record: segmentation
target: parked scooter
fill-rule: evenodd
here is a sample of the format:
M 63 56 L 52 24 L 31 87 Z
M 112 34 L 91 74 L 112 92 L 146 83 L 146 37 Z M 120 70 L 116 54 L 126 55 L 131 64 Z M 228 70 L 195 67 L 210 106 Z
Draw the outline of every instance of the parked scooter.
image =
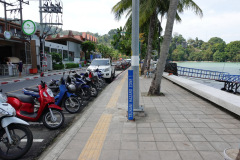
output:
M 81 75 L 77 74 L 74 70 L 72 73 L 76 73 L 72 76 L 75 77 L 77 83 L 80 83 L 85 84 L 89 86 L 90 92 L 92 97 L 96 97 L 98 94 L 98 90 L 96 86 L 95 85 L 88 76 Z M 85 74 L 87 74 L 86 72 Z
M 0 157 L 1 159 L 5 159 L 12 160 L 20 158 L 28 152 L 32 145 L 33 140 L 33 136 L 31 130 L 27 127 L 28 123 L 16 117 L 15 118 L 16 113 L 15 109 L 8 103 L 6 103 L 7 101 L 7 97 L 2 92 L 2 90 L 0 90 L 0 140 Z
M 80 99 L 78 98 L 76 94 L 74 94 L 76 91 L 76 86 L 73 84 L 72 83 L 70 78 L 67 78 L 65 82 L 63 76 L 60 81 L 59 90 L 58 94 L 55 97 L 55 104 L 59 105 L 59 106 L 63 105 L 68 112 L 72 114 L 75 113 L 79 112 L 82 108 L 82 103 Z M 55 88 L 57 84 L 55 83 L 56 85 L 53 85 Z M 52 87 L 51 85 L 50 89 Z
M 61 127 L 64 123 L 64 116 L 62 112 L 62 108 L 55 104 L 55 100 L 52 92 L 43 81 L 40 82 L 42 83 L 38 85 L 38 89 L 35 91 L 38 91 L 39 95 L 39 99 L 38 100 L 40 104 L 40 105 L 37 111 L 34 111 L 34 98 L 31 96 L 24 95 L 12 93 L 8 93 L 7 96 L 7 102 L 11 104 L 16 110 L 16 116 L 24 120 L 35 122 L 40 121 L 38 122 L 42 121 L 45 127 L 49 129 L 57 129 Z
M 103 75 L 99 69 L 94 70 L 96 71 L 92 71 L 88 73 L 88 77 L 90 78 L 94 85 L 96 85 L 97 89 L 99 90 L 103 89 L 106 83 L 105 80 L 102 75 Z

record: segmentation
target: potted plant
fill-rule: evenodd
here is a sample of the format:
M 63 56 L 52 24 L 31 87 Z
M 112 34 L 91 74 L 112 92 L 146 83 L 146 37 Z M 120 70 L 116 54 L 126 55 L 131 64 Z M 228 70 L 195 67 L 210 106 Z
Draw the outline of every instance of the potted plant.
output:
M 224 152 L 224 159 L 227 160 L 240 160 L 240 147 L 239 149 L 235 149 L 229 148 L 227 149 L 225 149 Z

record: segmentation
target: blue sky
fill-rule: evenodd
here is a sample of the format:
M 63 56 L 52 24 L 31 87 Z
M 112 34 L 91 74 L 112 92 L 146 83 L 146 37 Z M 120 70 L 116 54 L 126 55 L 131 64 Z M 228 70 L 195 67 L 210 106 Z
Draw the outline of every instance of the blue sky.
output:
M 226 43 L 237 40 L 240 40 L 240 0 L 196 0 L 194 1 L 203 11 L 203 17 L 201 18 L 197 16 L 191 11 L 186 11 L 180 15 L 182 19 L 182 23 L 175 23 L 174 28 L 174 33 L 182 34 L 185 39 L 193 38 L 194 39 L 197 37 L 202 40 L 207 41 L 212 37 L 219 37 L 223 39 Z M 107 34 L 109 30 L 120 27 L 124 25 L 126 20 L 124 17 L 119 22 L 114 19 L 114 16 L 111 12 L 111 8 L 120 0 L 62 0 L 63 4 L 63 30 L 73 30 L 83 32 L 89 31 L 95 33 L 99 33 L 100 35 Z M 23 8 L 23 18 L 33 20 L 39 22 L 39 11 L 38 7 L 39 3 L 38 0 L 30 0 L 30 6 L 24 5 Z M 0 16 L 3 16 L 3 8 L 0 4 Z M 164 20 L 162 25 L 164 29 L 166 20 Z M 12 1 L 12 2 L 17 0 L 5 0 L 8 1 Z

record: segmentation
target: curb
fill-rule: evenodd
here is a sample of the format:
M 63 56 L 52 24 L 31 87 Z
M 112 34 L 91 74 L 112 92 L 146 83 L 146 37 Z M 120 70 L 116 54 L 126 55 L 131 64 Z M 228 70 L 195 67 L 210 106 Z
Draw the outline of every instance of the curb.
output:
M 13 83 L 22 81 L 27 80 L 36 79 L 41 77 L 40 74 L 39 76 L 35 76 L 22 79 L 17 79 L 9 81 L 0 82 L 1 85 Z M 62 73 L 66 71 L 59 71 L 61 72 L 55 71 L 55 73 L 47 74 L 48 75 L 42 77 L 45 77 L 55 75 L 59 75 L 64 74 Z M 83 69 L 77 69 L 74 71 L 80 71 Z

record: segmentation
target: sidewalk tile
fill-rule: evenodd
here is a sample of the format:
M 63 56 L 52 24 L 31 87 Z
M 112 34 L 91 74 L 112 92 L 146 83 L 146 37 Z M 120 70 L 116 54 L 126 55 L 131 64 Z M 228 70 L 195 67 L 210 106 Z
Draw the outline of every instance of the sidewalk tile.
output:
M 112 141 L 105 141 L 104 146 L 103 144 L 103 148 L 107 150 L 107 149 L 112 150 L 119 150 L 120 148 L 120 142 L 121 144 L 120 140 L 114 140 Z
M 139 149 L 142 150 L 157 150 L 156 143 L 154 142 L 139 142 Z
M 151 128 L 137 128 L 137 132 L 138 134 L 142 134 L 153 133 Z
M 122 136 L 121 140 L 124 141 L 137 141 L 138 139 L 138 138 L 137 134 L 134 134 L 129 133 L 125 134 L 122 134 Z
M 153 134 L 138 134 L 138 141 L 155 141 L 154 138 Z
M 99 160 L 118 160 L 119 154 L 119 150 L 105 150 L 103 149 L 100 156 Z
M 191 151 L 195 150 L 194 146 L 190 143 L 192 142 L 174 142 L 175 146 L 176 146 L 177 150 L 193 150 Z
M 204 160 L 220 160 L 224 158 L 217 152 L 204 151 L 200 151 L 200 155 L 202 156 Z
M 215 150 L 209 142 L 192 142 L 192 143 L 197 150 L 200 151 L 215 151 Z
M 160 160 L 159 152 L 157 151 L 150 151 L 142 150 L 144 151 L 140 151 L 139 155 L 139 159 L 142 160 Z
M 139 152 L 136 150 L 120 150 L 119 159 L 120 160 L 139 160 Z
M 176 151 L 160 151 L 160 160 L 182 160 L 178 152 Z
M 176 150 L 176 148 L 173 142 L 156 142 L 158 150 L 170 151 L 171 150 Z
M 137 150 L 138 148 L 138 142 L 130 142 L 122 141 L 121 144 L 121 149 L 124 150 Z
M 169 134 L 154 134 L 155 141 L 162 141 L 160 142 L 172 141 L 172 140 Z
M 199 153 L 196 151 L 179 151 L 180 155 L 181 156 L 183 160 L 203 160 Z

